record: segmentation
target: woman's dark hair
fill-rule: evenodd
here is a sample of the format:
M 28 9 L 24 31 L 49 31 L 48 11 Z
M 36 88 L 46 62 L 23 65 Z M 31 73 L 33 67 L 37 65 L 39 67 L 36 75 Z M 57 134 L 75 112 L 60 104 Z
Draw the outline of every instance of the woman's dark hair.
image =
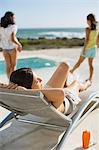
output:
M 96 30 L 96 24 L 97 22 L 95 17 L 94 14 L 89 14 L 87 17 L 87 21 L 88 19 L 91 23 L 91 30 Z
M 28 89 L 31 89 L 32 88 L 33 78 L 33 73 L 31 68 L 22 68 L 18 69 L 12 72 L 10 76 L 10 82 L 17 84 L 20 86 L 22 86 Z
M 5 13 L 5 14 L 1 19 L 1 27 L 7 28 L 9 26 L 7 25 L 11 25 L 15 24 L 14 19 L 13 20 L 14 13 L 9 11 Z

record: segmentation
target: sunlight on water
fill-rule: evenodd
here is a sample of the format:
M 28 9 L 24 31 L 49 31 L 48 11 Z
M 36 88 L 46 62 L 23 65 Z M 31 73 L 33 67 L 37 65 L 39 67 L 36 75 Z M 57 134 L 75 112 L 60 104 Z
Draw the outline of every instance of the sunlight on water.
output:
M 36 69 L 40 69 L 48 67 L 52 67 L 56 66 L 56 62 L 55 61 L 43 58 L 36 57 L 32 57 L 30 58 L 18 59 L 17 64 L 17 68 L 27 67 L 28 68 Z M 5 74 L 6 70 L 5 68 L 6 68 L 4 61 L 0 61 L 0 66 L 1 70 L 0 68 L 0 74 Z

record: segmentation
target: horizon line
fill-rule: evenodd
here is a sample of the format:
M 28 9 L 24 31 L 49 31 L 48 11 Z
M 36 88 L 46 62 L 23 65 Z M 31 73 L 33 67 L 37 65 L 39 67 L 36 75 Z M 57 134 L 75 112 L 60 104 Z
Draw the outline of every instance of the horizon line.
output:
M 63 29 L 68 28 L 66 29 L 71 28 L 79 28 L 84 29 L 86 27 L 20 27 L 17 29 Z

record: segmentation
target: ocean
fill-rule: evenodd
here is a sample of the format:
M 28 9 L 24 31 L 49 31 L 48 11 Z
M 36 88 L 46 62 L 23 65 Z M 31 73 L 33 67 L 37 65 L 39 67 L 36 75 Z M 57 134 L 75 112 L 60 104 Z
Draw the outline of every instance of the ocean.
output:
M 17 36 L 18 38 L 22 38 L 26 39 L 28 38 L 32 39 L 45 38 L 49 39 L 62 38 L 66 37 L 67 38 L 83 38 L 85 33 L 84 30 L 84 28 L 33 28 L 33 29 L 31 28 L 29 29 L 18 29 Z

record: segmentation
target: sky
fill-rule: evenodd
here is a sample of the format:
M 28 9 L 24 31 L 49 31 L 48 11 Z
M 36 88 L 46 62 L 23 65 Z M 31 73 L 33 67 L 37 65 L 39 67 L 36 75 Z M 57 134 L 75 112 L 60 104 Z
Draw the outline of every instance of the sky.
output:
M 94 13 L 96 16 L 96 18 L 99 22 L 99 0 L 0 0 L 0 18 L 3 16 L 6 11 L 11 11 L 15 13 L 16 17 L 16 24 L 17 24 L 19 28 L 34 28 L 61 27 L 85 27 L 86 25 L 86 16 L 90 13 Z

